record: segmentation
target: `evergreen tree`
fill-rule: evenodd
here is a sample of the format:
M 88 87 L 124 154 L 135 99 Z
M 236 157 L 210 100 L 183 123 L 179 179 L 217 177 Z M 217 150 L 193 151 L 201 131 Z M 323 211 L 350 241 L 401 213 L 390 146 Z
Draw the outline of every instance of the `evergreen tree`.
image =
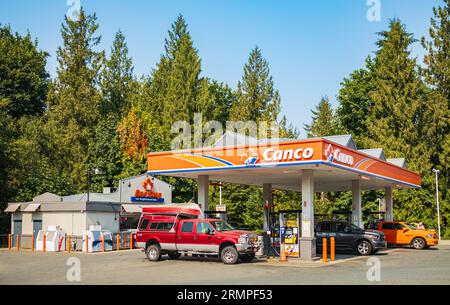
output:
M 43 113 L 45 109 L 45 99 L 48 88 L 49 76 L 45 68 L 48 53 L 38 50 L 38 46 L 37 41 L 33 41 L 29 33 L 23 37 L 17 33 L 13 33 L 9 26 L 4 26 L 0 25 L 0 99 L 7 99 L 7 109 L 12 118 L 19 118 L 26 115 L 38 115 Z
M 372 90 L 374 90 L 374 81 L 375 77 L 373 69 L 374 69 L 374 64 L 372 59 L 369 56 L 366 60 L 366 67 L 355 71 L 341 83 L 341 88 L 338 95 L 339 106 L 336 112 L 339 121 L 343 128 L 345 133 L 352 134 L 357 144 L 362 146 L 361 139 L 370 137 L 367 125 L 368 117 L 373 106 L 373 103 L 369 95 Z
M 450 238 L 450 228 L 448 228 L 450 221 L 450 0 L 443 0 L 443 6 L 433 8 L 434 17 L 431 20 L 431 24 L 429 32 L 430 38 L 429 42 L 422 38 L 422 44 L 426 51 L 424 59 L 425 66 L 424 71 L 425 80 L 430 88 L 428 107 L 429 111 L 431 112 L 427 137 L 430 147 L 433 147 L 431 159 L 432 166 L 440 170 L 441 202 L 441 210 L 444 238 Z
M 328 98 L 324 96 L 316 108 L 316 110 L 312 110 L 312 123 L 309 125 L 305 125 L 305 129 L 308 137 L 319 137 L 335 135 L 340 133 L 338 122 Z
M 99 82 L 99 73 L 104 54 L 94 49 L 100 44 L 101 37 L 96 35 L 98 28 L 96 15 L 86 15 L 85 10 L 81 9 L 78 20 L 73 21 L 66 17 L 61 32 L 63 40 L 63 46 L 58 48 L 57 55 L 58 65 L 57 76 L 48 97 L 49 118 L 48 125 L 55 141 L 54 165 L 59 167 L 62 173 L 66 171 L 70 180 L 76 190 L 86 190 L 85 183 L 87 179 L 86 173 L 89 162 L 88 158 L 90 155 L 87 150 L 94 139 L 94 127 L 97 123 L 99 118 L 99 109 L 101 98 L 98 88 Z
M 207 79 L 201 77 L 201 61 L 198 55 L 198 51 L 194 48 L 192 39 L 187 29 L 187 24 L 183 17 L 180 15 L 172 26 L 165 41 L 165 54 L 162 55 L 157 67 L 152 74 L 149 97 L 144 107 L 148 113 L 145 117 L 146 125 L 157 123 L 161 126 L 166 136 L 165 143 L 170 143 L 171 137 L 171 127 L 174 122 L 179 121 L 184 121 L 192 123 L 195 112 L 203 112 L 205 120 L 210 116 L 212 103 Z
M 106 61 L 102 72 L 101 89 L 103 97 L 101 108 L 102 115 L 105 115 L 112 112 L 117 114 L 129 108 L 129 103 L 131 82 L 133 81 L 133 65 L 132 60 L 128 55 L 128 48 L 123 33 L 119 30 L 116 34 L 110 56 Z
M 274 83 L 270 71 L 268 61 L 263 58 L 261 51 L 257 46 L 250 53 L 248 61 L 244 67 L 244 74 L 241 81 L 238 82 L 237 91 L 237 100 L 232 106 L 230 116 L 233 121 L 245 121 L 249 120 L 256 121 L 277 121 L 280 110 L 280 96 L 278 90 L 274 90 Z
M 366 141 L 366 147 L 383 147 L 388 157 L 404 156 L 409 160 L 413 170 L 423 173 L 428 172 L 429 149 L 423 141 L 425 135 L 423 125 L 426 119 L 425 114 L 426 103 L 424 97 L 425 89 L 417 71 L 416 59 L 410 57 L 410 47 L 414 42 L 412 34 L 406 32 L 405 26 L 398 20 L 391 20 L 389 30 L 379 33 L 380 38 L 378 42 L 379 49 L 376 54 L 374 65 L 374 71 L 375 75 L 374 88 L 370 93 L 373 104 L 368 121 L 368 128 L 371 138 Z

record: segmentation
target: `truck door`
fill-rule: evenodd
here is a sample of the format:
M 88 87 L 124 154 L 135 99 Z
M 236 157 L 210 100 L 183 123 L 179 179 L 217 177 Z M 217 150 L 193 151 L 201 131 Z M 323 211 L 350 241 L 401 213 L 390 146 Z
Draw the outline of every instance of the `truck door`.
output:
M 355 232 L 352 232 L 351 228 L 349 223 L 341 222 L 337 222 L 333 224 L 333 228 L 332 228 L 335 233 L 335 236 L 336 250 L 348 250 L 352 249 L 355 243 Z
M 396 244 L 397 242 L 397 232 L 395 228 L 395 223 L 387 222 L 383 223 L 382 224 L 381 230 L 384 232 L 386 241 L 389 244 Z
M 407 226 L 400 223 L 396 223 L 396 244 L 410 244 L 412 240 L 413 236 L 411 229 Z
M 195 244 L 198 251 L 213 252 L 219 252 L 219 246 L 216 240 L 216 232 L 212 227 L 210 223 L 205 221 L 206 222 L 197 222 L 194 239 Z
M 194 245 L 195 244 L 194 239 L 195 233 L 193 232 L 194 226 L 194 221 L 184 220 L 180 224 L 178 233 L 176 239 L 176 244 L 177 250 L 184 251 L 193 251 Z

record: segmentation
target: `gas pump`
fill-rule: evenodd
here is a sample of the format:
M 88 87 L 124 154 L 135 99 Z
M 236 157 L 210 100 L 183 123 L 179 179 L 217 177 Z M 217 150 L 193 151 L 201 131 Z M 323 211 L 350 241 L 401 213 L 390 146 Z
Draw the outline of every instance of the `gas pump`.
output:
M 292 211 L 279 211 L 279 219 L 280 247 L 284 246 L 286 256 L 293 257 L 299 257 L 299 248 L 300 228 L 301 210 L 296 210 Z

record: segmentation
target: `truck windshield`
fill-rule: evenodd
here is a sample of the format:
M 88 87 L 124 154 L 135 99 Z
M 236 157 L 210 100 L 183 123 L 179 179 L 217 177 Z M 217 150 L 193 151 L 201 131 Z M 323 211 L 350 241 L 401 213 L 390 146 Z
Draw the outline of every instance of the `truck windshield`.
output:
M 220 232 L 227 231 L 235 230 L 231 225 L 224 221 L 214 221 L 212 222 L 211 222 L 216 230 L 216 231 Z

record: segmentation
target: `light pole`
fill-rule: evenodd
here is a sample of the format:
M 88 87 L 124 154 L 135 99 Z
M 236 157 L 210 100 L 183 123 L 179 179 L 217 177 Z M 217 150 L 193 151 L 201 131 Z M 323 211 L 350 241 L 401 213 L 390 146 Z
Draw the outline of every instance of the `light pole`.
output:
M 87 203 L 89 203 L 90 199 L 90 192 L 91 176 L 92 172 L 95 176 L 96 175 L 100 174 L 100 170 L 97 168 L 96 168 L 93 170 L 88 169 L 87 172 Z
M 432 170 L 435 174 L 436 192 L 436 200 L 437 208 L 438 226 L 438 232 L 439 242 L 441 239 L 440 220 L 440 214 L 439 197 L 439 193 L 438 180 L 438 176 L 440 171 L 438 169 L 434 169 Z

